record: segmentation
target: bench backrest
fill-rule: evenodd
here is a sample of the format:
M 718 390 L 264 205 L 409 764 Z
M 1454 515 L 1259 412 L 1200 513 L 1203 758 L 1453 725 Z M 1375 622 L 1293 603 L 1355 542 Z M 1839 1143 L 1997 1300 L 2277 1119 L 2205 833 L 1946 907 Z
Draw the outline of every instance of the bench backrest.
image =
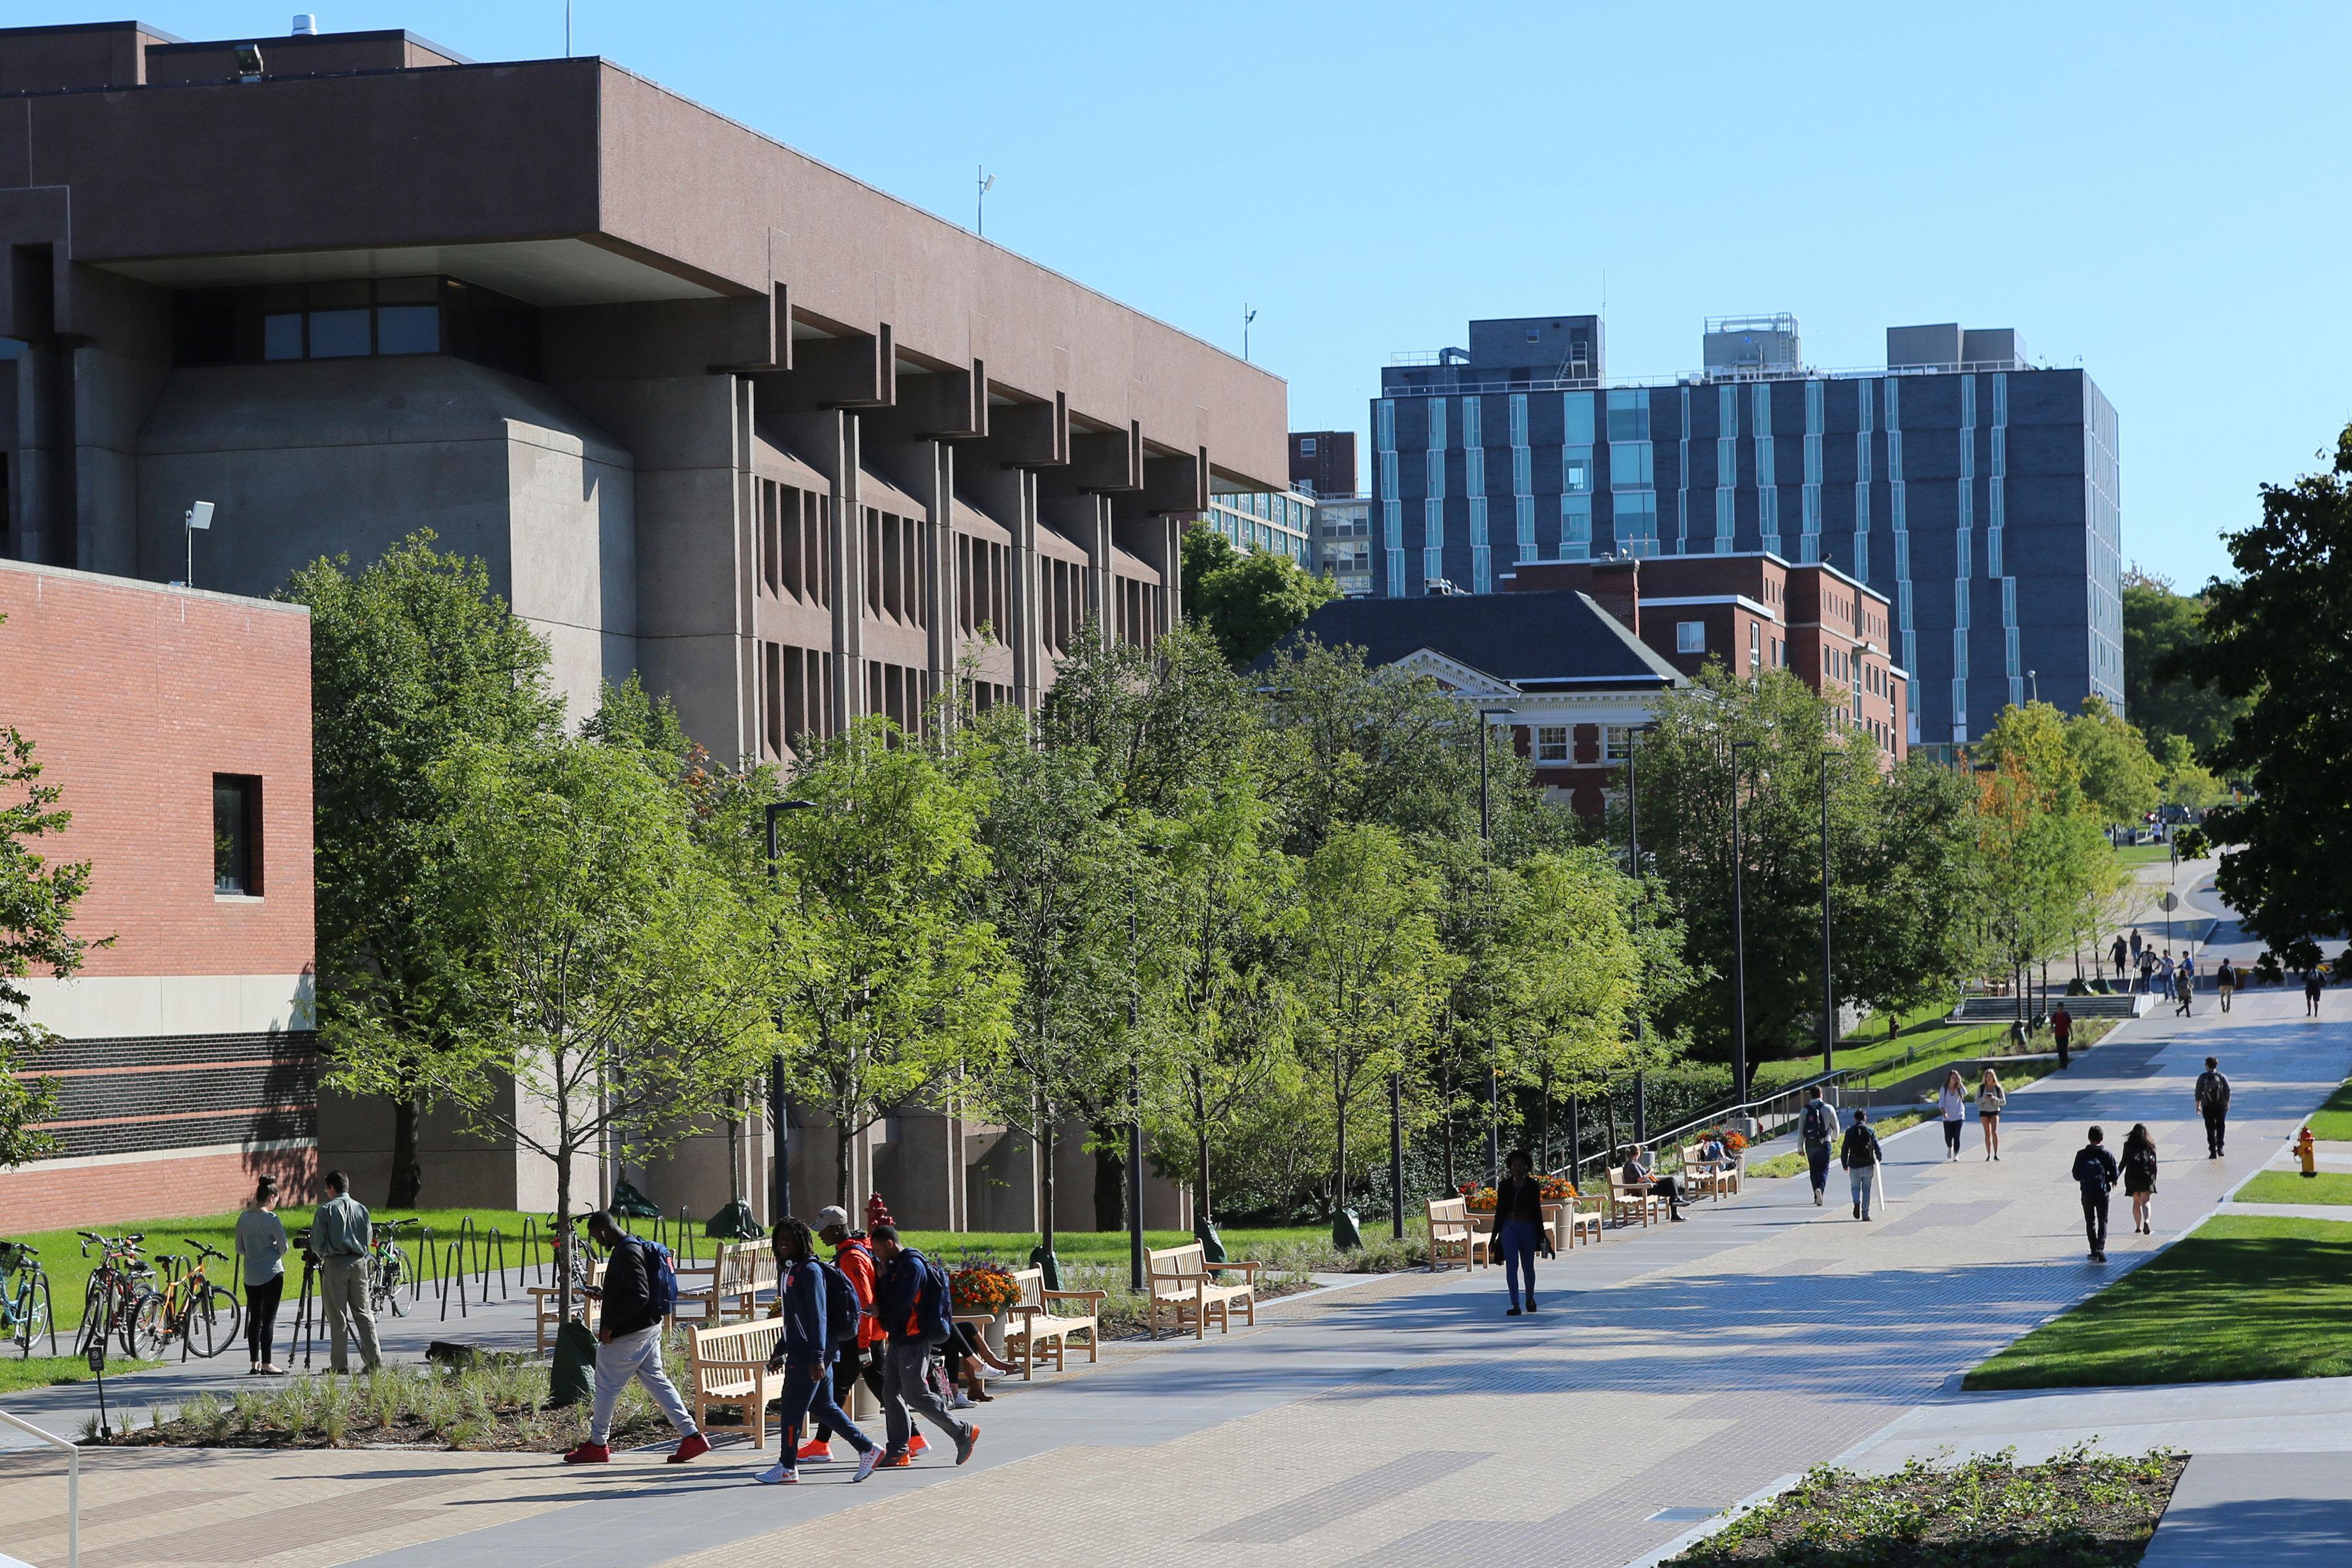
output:
M 1178 1277 L 1188 1275 L 1199 1275 L 1206 1272 L 1203 1248 L 1198 1242 L 1181 1247 L 1152 1250 L 1147 1254 L 1147 1270 L 1152 1295 L 1166 1296 L 1189 1292 L 1190 1286 Z
M 1012 1278 L 1022 1292 L 1019 1300 L 1013 1304 L 1012 1310 L 1017 1313 L 1024 1309 L 1043 1310 L 1044 1272 L 1041 1267 L 1013 1271 Z
M 704 1374 L 705 1363 L 715 1362 L 763 1362 L 772 1352 L 782 1327 L 781 1319 L 768 1318 L 740 1324 L 690 1330 L 689 1364 L 698 1385 L 708 1391 L 713 1382 Z M 749 1382 L 751 1373 L 730 1371 L 715 1374 L 717 1383 L 725 1386 Z
M 1442 1225 L 1458 1226 L 1467 1223 L 1467 1206 L 1465 1198 L 1456 1197 L 1449 1199 L 1427 1199 L 1428 1220 L 1433 1229 Z

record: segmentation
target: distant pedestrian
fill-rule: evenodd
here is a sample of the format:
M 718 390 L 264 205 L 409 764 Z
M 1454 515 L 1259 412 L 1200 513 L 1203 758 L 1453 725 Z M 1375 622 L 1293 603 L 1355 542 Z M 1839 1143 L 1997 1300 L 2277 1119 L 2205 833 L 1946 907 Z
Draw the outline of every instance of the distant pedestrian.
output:
M 2144 1123 L 2135 1124 L 2126 1138 L 2120 1158 L 2121 1175 L 2126 1194 L 2131 1199 L 2133 1224 L 2137 1234 L 2152 1234 L 2152 1198 L 2157 1189 L 2158 1158 L 2152 1137 Z
M 2194 1082 L 2195 1104 L 2204 1122 L 2210 1159 L 2223 1158 L 2227 1119 L 2231 1098 L 2231 1083 L 2218 1068 L 2218 1058 L 2209 1056 L 2205 1060 L 2205 1069 Z
M 2185 965 L 2177 972 L 2175 979 L 2175 995 L 2177 1000 L 2176 1016 L 2185 1017 L 2192 1016 L 2192 1004 L 2194 993 L 2193 973 Z
M 2136 928 L 2130 932 L 2129 946 L 2133 967 L 2137 968 L 2145 950 L 2144 941 L 2140 932 Z
M 2155 973 L 2155 986 L 2158 994 L 2168 997 L 2176 994 L 2176 963 L 2168 948 L 2163 954 Z
M 2152 992 L 2157 966 L 2156 953 L 2151 946 L 2140 950 L 2137 957 L 2138 992 L 2147 994 Z
M 2074 1021 L 2063 1000 L 2056 1007 L 2050 1020 L 2050 1025 L 2055 1047 L 2059 1070 L 2066 1071 L 2070 1065 L 2070 1045 Z
M 1544 1215 L 1541 1184 L 1532 1175 L 1532 1157 L 1527 1150 L 1514 1150 L 1506 1159 L 1506 1173 L 1498 1180 L 1492 1233 L 1496 1248 L 1502 1253 L 1509 1300 L 1508 1316 L 1521 1315 L 1521 1279 L 1525 1280 L 1525 1310 L 1530 1314 L 1538 1310 L 1535 1283 L 1535 1257 L 1543 1238 Z
M 878 1468 L 906 1468 L 910 1462 L 914 1416 L 919 1415 L 947 1434 L 954 1441 L 957 1465 L 968 1462 L 981 1431 L 978 1424 L 958 1420 L 932 1387 L 933 1347 L 953 1331 L 945 1273 L 919 1251 L 902 1245 L 897 1226 L 884 1223 L 871 1227 L 869 1240 L 878 1269 L 877 1314 L 887 1333 L 883 1405 L 887 1422 L 887 1449 Z
M 349 1371 L 346 1346 L 347 1325 L 355 1330 L 364 1370 L 372 1374 L 381 1366 L 376 1328 L 369 1295 L 369 1255 L 373 1239 L 370 1212 L 349 1194 L 349 1177 L 341 1171 L 330 1171 L 323 1180 L 331 1197 L 315 1210 L 309 1232 L 309 1250 L 320 1264 L 320 1287 L 331 1342 L 331 1369 L 336 1374 Z
M 2126 944 L 2124 937 L 2119 933 L 2114 940 L 2110 951 L 2110 954 L 2116 977 L 2120 979 L 2126 974 Z
M 771 1243 L 778 1266 L 777 1300 L 783 1325 L 768 1362 L 770 1371 L 783 1370 L 786 1378 L 780 1419 L 782 1459 L 754 1478 L 761 1485 L 797 1484 L 802 1423 L 813 1407 L 826 1428 L 846 1437 L 858 1457 L 854 1482 L 866 1480 L 881 1457 L 881 1450 L 856 1426 L 835 1401 L 832 1371 L 840 1342 L 855 1342 L 856 1327 L 837 1322 L 831 1308 L 837 1279 L 844 1296 L 845 1315 L 859 1312 L 855 1290 L 845 1277 L 816 1257 L 814 1237 L 806 1223 L 790 1215 L 777 1223 Z
M 1988 1161 L 2000 1161 L 2000 1122 L 2005 1108 L 2006 1092 L 1994 1068 L 1988 1064 L 1983 1069 L 1977 1102 Z
M 1948 1162 L 1957 1160 L 1959 1152 L 1967 1107 L 1964 1080 L 1956 1068 L 1949 1070 L 1939 1095 L 1939 1105 Z
M 2239 984 L 2238 973 L 2226 955 L 2220 963 L 2215 974 L 2215 987 L 2220 1003 L 2220 1010 L 2225 1014 L 2231 1012 L 2233 994 Z
M 1810 1170 L 1814 1205 L 1822 1205 L 1828 1170 L 1838 1131 L 1834 1110 L 1823 1100 L 1820 1087 L 1811 1088 L 1801 1117 L 1801 1134 Z
M 277 1374 L 282 1370 L 274 1363 L 274 1324 L 282 1299 L 284 1281 L 283 1260 L 289 1245 L 282 1222 L 275 1213 L 280 1187 L 275 1176 L 260 1176 L 252 1204 L 235 1224 L 235 1244 L 243 1262 L 250 1375 Z
M 611 1459 L 609 1438 L 618 1398 L 633 1380 L 642 1384 L 681 1437 L 667 1462 L 682 1464 L 709 1452 L 711 1446 L 694 1423 L 663 1363 L 663 1340 L 667 1319 L 676 1301 L 662 1300 L 663 1255 L 649 1243 L 626 1234 L 608 1212 L 598 1210 L 585 1216 L 586 1232 L 607 1254 L 601 1286 L 588 1288 L 601 1303 L 591 1420 L 587 1439 L 562 1457 L 566 1463 L 605 1463 Z M 752 1418 L 764 1420 L 764 1412 L 755 1412 Z
M 1883 1152 L 1873 1130 L 1868 1126 L 1866 1110 L 1857 1108 L 1841 1143 L 1840 1163 L 1849 1174 L 1853 1218 L 1869 1220 L 1874 1186 Z
M 2320 1000 L 2326 980 L 2324 969 L 2315 963 L 2305 972 L 2305 991 L 2306 1001 L 2306 1016 L 2315 1018 L 2320 1016 Z
M 2076 1154 L 2072 1172 L 2080 1190 L 2090 1258 L 2095 1262 L 2105 1262 L 2105 1247 L 2108 1218 L 2109 1194 L 2119 1172 L 2114 1156 L 2103 1147 L 2103 1130 L 2095 1125 L 2089 1129 L 2087 1144 Z

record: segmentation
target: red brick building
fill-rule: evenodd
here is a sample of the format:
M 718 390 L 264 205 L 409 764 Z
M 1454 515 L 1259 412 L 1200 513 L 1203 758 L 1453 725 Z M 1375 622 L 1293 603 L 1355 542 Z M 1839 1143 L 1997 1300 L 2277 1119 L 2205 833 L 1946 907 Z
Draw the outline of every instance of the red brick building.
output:
M 1710 658 L 1741 675 L 1776 667 L 1790 669 L 1817 692 L 1838 697 L 1845 723 L 1871 734 L 1895 762 L 1907 754 L 1908 676 L 1892 658 L 1887 599 L 1831 566 L 1793 564 L 1768 552 L 1727 555 L 1635 558 L 1523 563 L 1502 582 L 1508 591 L 1548 593 L 1571 589 L 1587 595 L 1678 670 L 1695 676 Z
M 0 1226 L 11 1231 L 227 1210 L 249 1194 L 256 1173 L 275 1173 L 306 1195 L 317 1163 L 309 615 L 300 607 L 0 560 L 0 722 L 25 733 L 74 820 L 44 854 L 93 863 L 92 885 L 74 924 L 83 937 L 114 937 L 72 980 L 26 977 L 31 1017 L 58 1036 L 30 1065 L 62 1086 L 58 1156 L 0 1173 Z

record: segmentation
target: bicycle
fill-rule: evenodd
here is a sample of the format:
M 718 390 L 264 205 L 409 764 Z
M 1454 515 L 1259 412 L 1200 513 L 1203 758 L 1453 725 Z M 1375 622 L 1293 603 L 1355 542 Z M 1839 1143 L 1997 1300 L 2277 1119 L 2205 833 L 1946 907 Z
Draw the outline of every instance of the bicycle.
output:
M 227 1262 L 226 1255 L 203 1243 L 190 1241 L 186 1258 L 164 1258 L 164 1284 L 141 1297 L 131 1334 L 140 1354 L 157 1360 L 167 1344 L 176 1337 L 184 1344 L 183 1360 L 188 1351 L 209 1359 L 236 1341 L 243 1313 L 229 1289 L 208 1279 L 205 1258 Z
M 37 1250 L 26 1243 L 0 1242 L 0 1286 L 14 1276 L 14 1289 L 0 1289 L 0 1342 L 17 1344 L 22 1358 L 29 1359 L 33 1343 L 45 1331 L 48 1334 L 50 1354 L 56 1354 L 56 1327 L 47 1276 L 38 1264 Z
M 75 1341 L 75 1354 L 86 1357 L 95 1344 L 118 1336 L 124 1354 L 136 1356 L 132 1330 L 141 1300 L 150 1292 L 143 1282 L 152 1279 L 154 1271 L 142 1259 L 138 1249 L 144 1237 L 137 1233 L 110 1237 L 93 1232 L 79 1232 L 81 1256 L 87 1257 L 93 1245 L 100 1248 L 100 1263 L 89 1278 L 80 1323 Z
M 379 1315 L 388 1310 L 394 1316 L 405 1316 L 405 1302 L 401 1290 L 409 1282 L 411 1264 L 408 1256 L 399 1244 L 398 1232 L 405 1227 L 421 1226 L 419 1219 L 410 1218 L 375 1222 L 371 1244 L 369 1281 L 370 1305 Z

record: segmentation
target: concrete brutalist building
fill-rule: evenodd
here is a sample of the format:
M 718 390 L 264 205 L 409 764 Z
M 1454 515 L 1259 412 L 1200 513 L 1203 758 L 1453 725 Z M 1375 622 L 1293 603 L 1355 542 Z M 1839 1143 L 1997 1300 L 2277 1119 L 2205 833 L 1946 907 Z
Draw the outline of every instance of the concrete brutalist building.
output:
M 488 562 L 495 586 L 546 638 L 575 717 L 632 668 L 675 700 L 690 733 L 719 758 L 788 759 L 793 739 L 877 711 L 918 725 L 927 701 L 968 661 L 980 701 L 1034 704 L 1089 615 L 1111 636 L 1147 644 L 1178 616 L 1177 536 L 1217 491 L 1285 489 L 1286 389 L 1278 378 L 594 58 L 477 64 L 399 30 L 184 42 L 140 23 L 0 29 L 0 449 L 8 499 L 0 556 L 160 582 L 188 575 L 187 508 L 215 502 L 213 528 L 193 537 L 197 587 L 265 595 L 320 553 L 365 561 L 416 529 Z M 927 1141 L 912 1129 L 860 1154 L 860 1171 L 911 1225 L 1018 1222 L 1025 1177 L 996 1132 Z M 721 1157 L 669 1184 L 698 1205 L 727 1186 Z M 793 1151 L 798 1193 L 832 1165 L 820 1129 Z M 478 1195 L 534 1202 L 527 1155 Z M 736 1179 L 764 1192 L 756 1128 Z M 1092 1187 L 1071 1152 L 1064 1193 Z

